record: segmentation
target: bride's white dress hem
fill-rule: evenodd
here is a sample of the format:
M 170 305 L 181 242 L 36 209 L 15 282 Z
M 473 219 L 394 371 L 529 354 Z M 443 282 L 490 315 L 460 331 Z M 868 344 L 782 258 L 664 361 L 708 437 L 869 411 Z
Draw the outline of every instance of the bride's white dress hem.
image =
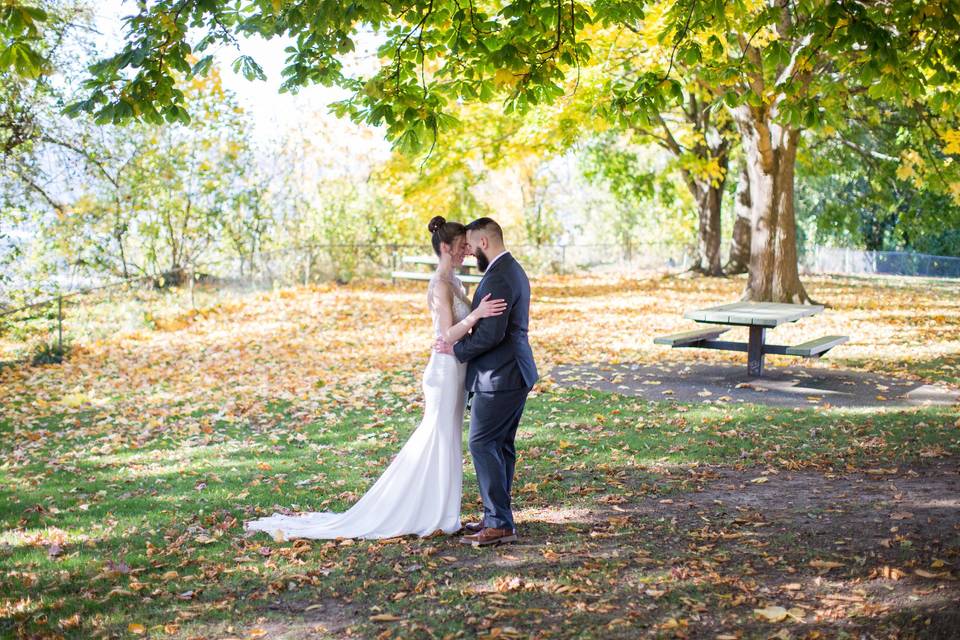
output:
M 465 398 L 464 383 L 466 365 L 458 362 L 455 357 L 433 352 L 423 374 L 424 413 L 420 424 L 388 467 L 361 499 L 344 513 L 319 512 L 290 515 L 277 514 L 246 523 L 246 530 L 267 532 L 279 540 L 298 538 L 327 539 L 346 538 L 381 539 L 409 535 L 430 536 L 439 530 L 451 535 L 461 529 L 460 514 L 463 469 L 462 434 Z M 455 323 L 470 313 L 470 305 L 462 286 L 457 282 L 453 313 Z M 432 301 L 437 279 L 436 275 L 428 288 L 428 298 Z M 436 310 L 432 308 L 435 335 L 440 335 Z

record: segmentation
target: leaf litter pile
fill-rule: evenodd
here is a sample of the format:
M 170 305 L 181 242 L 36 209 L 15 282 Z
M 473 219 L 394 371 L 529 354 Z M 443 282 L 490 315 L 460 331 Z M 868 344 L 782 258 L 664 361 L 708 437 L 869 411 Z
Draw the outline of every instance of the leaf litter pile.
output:
M 447 536 L 371 541 L 274 541 L 264 534 L 244 534 L 242 521 L 279 510 L 344 510 L 372 483 L 418 422 L 422 408 L 418 374 L 429 356 L 430 330 L 422 286 L 369 283 L 299 288 L 257 294 L 184 313 L 158 313 L 152 326 L 80 342 L 62 366 L 0 368 L 0 424 L 5 452 L 0 467 L 0 637 L 305 638 L 569 638 L 703 637 L 710 638 L 957 637 L 960 633 L 960 414 L 955 407 L 880 408 L 867 410 L 660 402 L 560 387 L 547 376 L 531 396 L 520 433 L 515 499 L 521 543 L 494 549 L 472 549 Z M 645 364 L 684 359 L 727 361 L 737 355 L 656 347 L 652 337 L 689 328 L 683 310 L 736 299 L 742 282 L 728 279 L 547 277 L 535 281 L 531 339 L 543 373 L 558 364 L 635 362 Z M 850 344 L 813 366 L 859 368 L 950 385 L 960 383 L 960 292 L 956 284 L 887 279 L 809 278 L 809 291 L 832 308 L 811 320 L 778 329 L 778 339 L 799 341 L 809 330 L 853 336 Z M 464 518 L 479 512 L 474 476 L 467 460 Z

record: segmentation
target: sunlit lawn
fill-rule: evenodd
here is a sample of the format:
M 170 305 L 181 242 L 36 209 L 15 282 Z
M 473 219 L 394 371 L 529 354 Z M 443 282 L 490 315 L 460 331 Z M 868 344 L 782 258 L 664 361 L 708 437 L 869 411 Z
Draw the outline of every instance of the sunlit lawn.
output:
M 449 537 L 378 542 L 273 542 L 265 534 L 244 535 L 241 521 L 279 509 L 341 509 L 352 503 L 378 475 L 420 419 L 419 372 L 428 354 L 431 332 L 422 287 L 361 284 L 263 292 L 188 315 L 154 300 L 151 325 L 85 339 L 65 365 L 42 367 L 8 366 L 0 371 L 0 426 L 5 450 L 0 473 L 0 637 L 322 637 L 569 636 L 712 635 L 746 629 L 747 637 L 767 637 L 780 629 L 750 613 L 770 603 L 738 563 L 722 564 L 720 580 L 705 580 L 689 564 L 701 554 L 687 544 L 683 525 L 629 511 L 643 500 L 677 502 L 701 481 L 698 470 L 718 465 L 752 477 L 783 471 L 837 473 L 955 459 L 960 450 L 960 424 L 956 407 L 874 410 L 802 409 L 647 402 L 609 394 L 559 389 L 547 377 L 531 399 L 521 433 L 516 495 L 523 544 L 494 551 L 465 548 Z M 741 282 L 653 277 L 638 279 L 544 277 L 535 282 L 532 336 L 543 373 L 557 363 L 740 357 L 721 353 L 674 352 L 651 344 L 653 336 L 689 326 L 680 316 L 688 308 L 735 299 Z M 960 288 L 954 283 L 824 278 L 807 280 L 812 294 L 833 307 L 822 315 L 776 331 L 778 339 L 799 341 L 827 333 L 851 334 L 852 341 L 815 366 L 857 366 L 948 383 L 960 382 Z M 957 528 L 935 551 L 915 547 L 909 553 L 957 573 L 960 550 Z M 785 534 L 762 553 L 779 572 L 807 562 Z M 478 513 L 474 478 L 468 464 L 464 514 Z M 847 621 L 812 617 L 805 632 L 839 630 Z M 859 580 L 870 568 L 867 562 L 841 570 L 840 580 Z M 110 322 L 109 304 L 84 313 Z M 673 527 L 676 545 L 664 548 L 663 527 Z

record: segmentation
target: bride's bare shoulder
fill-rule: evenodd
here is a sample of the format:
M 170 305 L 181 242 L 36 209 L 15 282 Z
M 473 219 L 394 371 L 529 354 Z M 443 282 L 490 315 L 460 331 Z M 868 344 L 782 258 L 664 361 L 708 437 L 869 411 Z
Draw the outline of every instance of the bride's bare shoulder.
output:
M 431 279 L 429 285 L 429 297 L 435 299 L 446 302 L 451 302 L 454 296 L 454 285 L 446 278 L 435 274 Z

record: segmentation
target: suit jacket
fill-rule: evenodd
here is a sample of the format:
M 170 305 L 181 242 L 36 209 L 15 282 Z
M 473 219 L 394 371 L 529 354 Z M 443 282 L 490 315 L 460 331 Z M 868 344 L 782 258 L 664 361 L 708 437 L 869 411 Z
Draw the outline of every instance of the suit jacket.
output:
M 539 378 L 528 338 L 530 295 L 529 280 L 521 266 L 509 253 L 500 257 L 486 272 L 475 292 L 472 303 L 474 310 L 485 295 L 490 294 L 492 299 L 504 299 L 507 306 L 501 315 L 481 319 L 475 326 L 472 332 L 454 345 L 454 353 L 459 361 L 467 363 L 465 386 L 467 391 L 484 392 L 530 389 Z

